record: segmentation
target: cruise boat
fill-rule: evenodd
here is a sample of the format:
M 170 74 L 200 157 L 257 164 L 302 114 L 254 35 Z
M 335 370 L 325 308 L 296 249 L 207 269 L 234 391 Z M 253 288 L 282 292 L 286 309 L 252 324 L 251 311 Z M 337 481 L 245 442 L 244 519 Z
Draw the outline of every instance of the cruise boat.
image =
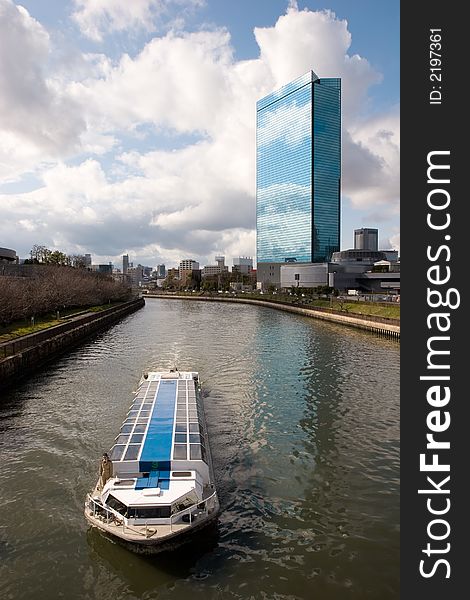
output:
M 108 478 L 100 477 L 93 492 L 87 495 L 85 505 L 85 517 L 90 524 L 108 535 L 125 542 L 138 552 L 156 552 L 176 547 L 191 534 L 215 519 L 220 509 L 216 490 L 200 391 L 198 372 L 180 372 L 176 369 L 165 372 L 149 372 L 144 374 L 120 431 L 109 453 Z

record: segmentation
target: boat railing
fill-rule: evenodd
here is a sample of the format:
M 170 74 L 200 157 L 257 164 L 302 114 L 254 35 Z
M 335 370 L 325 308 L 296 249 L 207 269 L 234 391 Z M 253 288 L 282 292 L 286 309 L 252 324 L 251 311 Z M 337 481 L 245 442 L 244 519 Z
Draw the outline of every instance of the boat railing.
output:
M 173 531 L 173 524 L 177 519 L 181 519 L 188 514 L 189 524 L 192 524 L 192 521 L 202 515 L 207 516 L 213 512 L 216 504 L 216 490 L 211 495 L 204 499 L 195 503 L 176 513 L 173 513 L 170 517 L 170 531 Z
M 102 517 L 107 524 L 110 524 L 114 522 L 122 527 L 123 533 L 127 530 L 147 538 L 150 537 L 156 533 L 156 529 L 154 527 L 148 528 L 147 522 L 145 522 L 145 530 L 138 529 L 126 523 L 126 519 L 121 514 L 107 506 L 98 500 L 94 498 L 89 494 L 87 494 L 85 506 L 91 511 L 91 515 L 95 518 Z
M 125 518 L 121 514 L 107 506 L 97 499 L 87 493 L 85 505 L 87 509 L 91 511 L 91 515 L 95 518 L 101 517 L 108 524 L 115 523 L 121 526 L 124 533 L 127 530 L 145 537 L 150 537 L 156 533 L 156 529 L 153 527 L 149 528 L 146 521 L 144 531 L 128 524 Z M 216 497 L 217 493 L 215 490 L 211 495 L 204 499 L 196 502 L 182 510 L 170 516 L 170 531 L 173 532 L 173 525 L 177 519 L 182 519 L 184 515 L 188 515 L 189 525 L 194 520 L 202 515 L 207 516 L 212 513 L 216 505 Z

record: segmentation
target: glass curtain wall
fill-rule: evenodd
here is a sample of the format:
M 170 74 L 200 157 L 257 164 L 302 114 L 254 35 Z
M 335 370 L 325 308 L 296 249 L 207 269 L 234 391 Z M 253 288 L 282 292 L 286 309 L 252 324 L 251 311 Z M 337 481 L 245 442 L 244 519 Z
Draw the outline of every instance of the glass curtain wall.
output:
M 340 139 L 340 79 L 319 79 L 312 71 L 258 101 L 257 106 L 257 262 L 319 262 L 330 259 L 332 252 L 339 249 Z

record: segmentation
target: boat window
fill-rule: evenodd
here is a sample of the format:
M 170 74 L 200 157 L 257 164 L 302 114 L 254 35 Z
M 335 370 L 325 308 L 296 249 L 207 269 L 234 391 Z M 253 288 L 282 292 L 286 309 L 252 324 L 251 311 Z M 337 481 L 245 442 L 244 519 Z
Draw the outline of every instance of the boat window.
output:
M 197 433 L 202 429 L 198 423 L 190 423 L 189 426 L 189 432 L 192 433 Z
M 144 519 L 163 518 L 169 518 L 171 514 L 171 507 L 168 505 L 164 506 L 152 507 L 129 507 L 128 516 L 130 518 L 140 518 Z
M 173 471 L 172 473 L 172 477 L 176 478 L 181 477 L 191 477 L 191 472 L 187 471 L 183 471 L 179 472 L 177 471 Z
M 140 417 L 148 417 L 150 415 L 150 411 L 142 410 L 140 414 Z
M 194 434 L 190 433 L 189 438 L 189 442 L 192 443 L 200 443 L 201 439 L 199 434 Z
M 118 512 L 122 515 L 127 517 L 127 515 L 128 507 L 112 495 L 110 494 L 107 499 L 106 504 Z
M 197 498 L 193 498 L 190 496 L 188 496 L 182 499 L 178 499 L 173 505 L 173 511 L 172 509 L 173 514 L 177 513 L 183 510 L 192 506 L 197 500 Z
M 177 423 L 175 428 L 175 432 L 186 432 L 187 428 L 186 423 Z
M 136 420 L 135 418 L 129 418 L 125 420 L 125 424 L 134 424 Z
M 121 428 L 121 433 L 130 433 L 132 430 L 133 425 L 127 424 L 129 425 L 123 425 Z
M 115 441 L 116 444 L 126 444 L 129 439 L 129 435 L 123 434 L 119 435 L 118 435 Z
M 186 445 L 181 445 L 175 444 L 174 447 L 173 455 L 173 459 L 178 460 L 186 460 L 187 456 L 187 454 Z
M 133 434 L 131 437 L 130 443 L 133 444 L 140 444 L 142 441 L 144 436 L 142 435 L 144 434 Z
M 198 460 L 202 459 L 201 446 L 200 444 L 190 444 L 190 459 L 193 460 Z
M 114 445 L 112 449 L 110 454 L 110 458 L 112 461 L 115 460 L 120 460 L 124 451 L 125 447 L 125 445 Z
M 175 433 L 175 443 L 184 443 L 184 445 L 187 441 L 187 438 L 186 433 Z
M 129 445 L 123 460 L 136 460 L 141 446 L 138 444 L 134 445 Z
M 134 433 L 144 433 L 146 428 L 146 425 L 142 424 L 137 424 L 134 429 Z

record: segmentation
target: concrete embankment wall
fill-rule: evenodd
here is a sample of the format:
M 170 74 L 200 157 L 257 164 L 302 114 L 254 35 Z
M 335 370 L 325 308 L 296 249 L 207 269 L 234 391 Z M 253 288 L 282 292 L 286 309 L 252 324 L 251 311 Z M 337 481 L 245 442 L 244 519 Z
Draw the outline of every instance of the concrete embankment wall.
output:
M 64 323 L 11 341 L 0 344 L 0 387 L 11 383 L 16 379 L 26 376 L 34 369 L 41 366 L 54 357 L 77 345 L 85 339 L 97 332 L 110 326 L 125 316 L 137 310 L 145 305 L 145 301 L 142 297 L 98 312 L 76 316 Z
M 182 296 L 166 294 L 149 294 L 145 297 L 156 298 L 210 301 L 239 303 L 259 305 L 298 314 L 365 330 L 398 340 L 400 339 L 400 325 L 398 319 L 389 319 L 382 317 L 356 315 L 340 313 L 331 309 L 315 308 L 308 308 L 299 306 L 295 306 L 285 303 L 245 298 L 197 296 Z

